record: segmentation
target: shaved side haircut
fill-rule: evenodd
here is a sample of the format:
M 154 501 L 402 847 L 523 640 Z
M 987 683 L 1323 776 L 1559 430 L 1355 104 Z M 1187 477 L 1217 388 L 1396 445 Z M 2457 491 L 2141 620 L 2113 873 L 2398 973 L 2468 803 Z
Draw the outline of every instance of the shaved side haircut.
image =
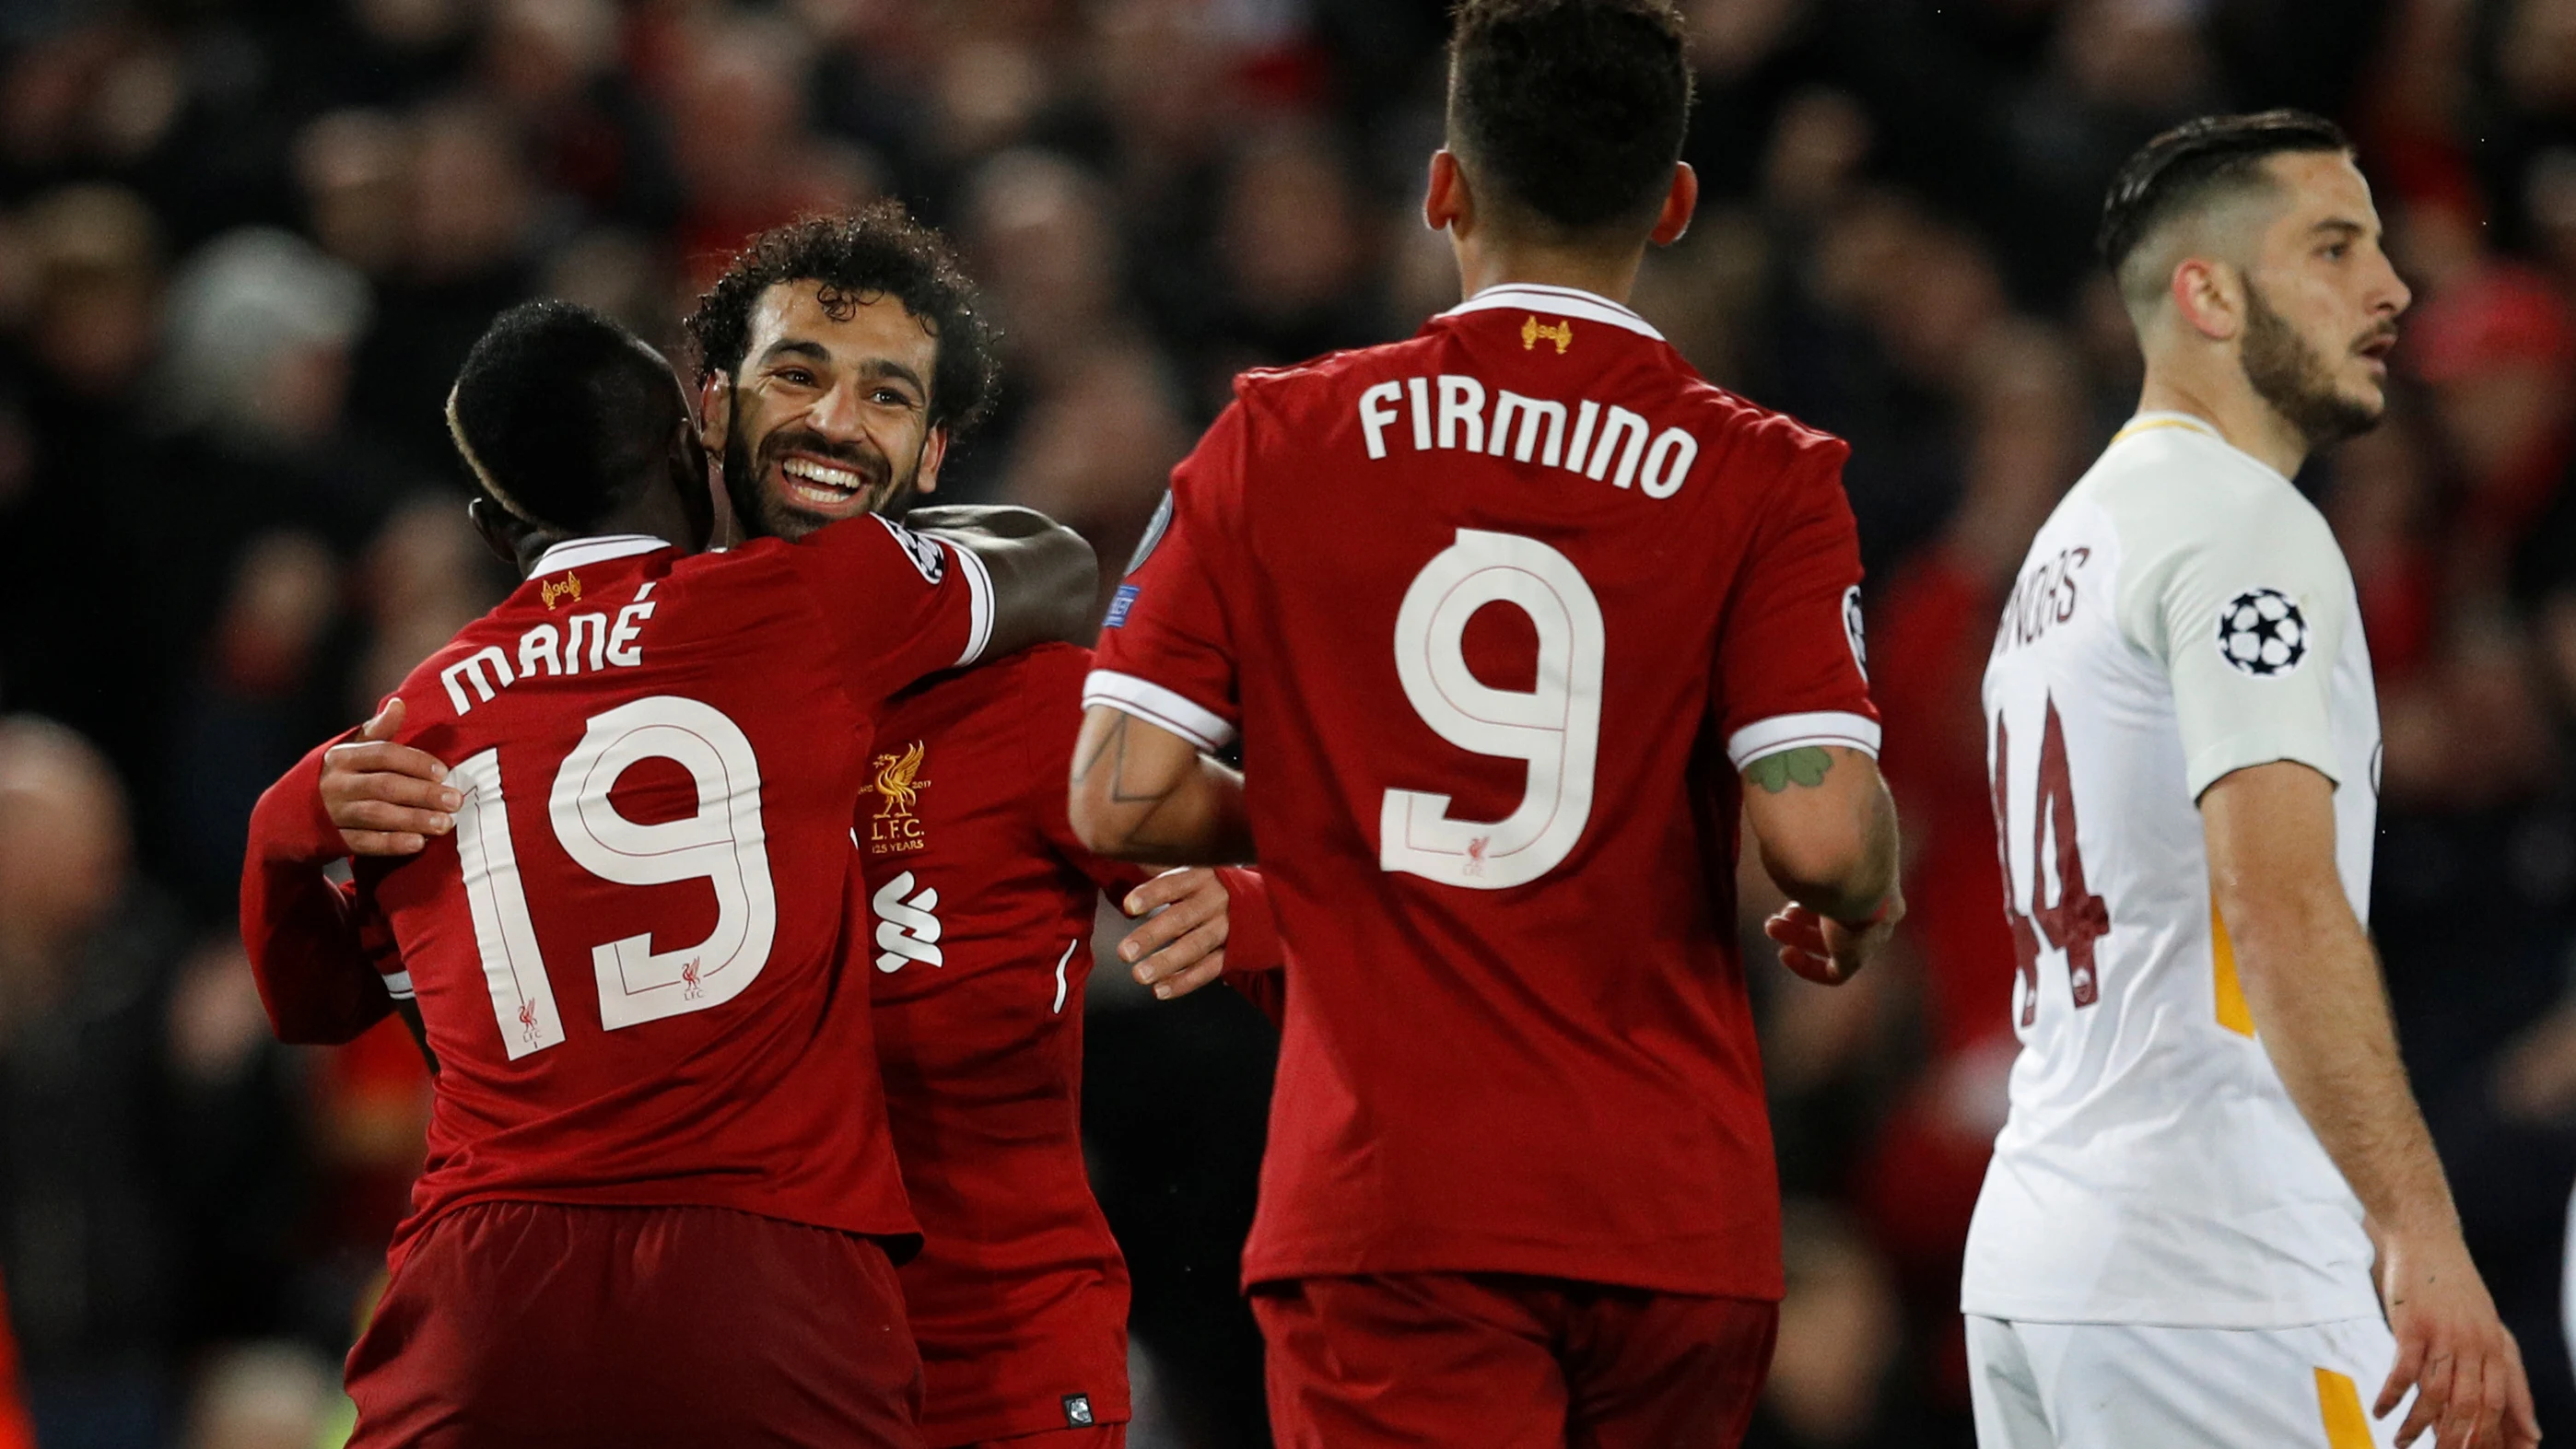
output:
M 2254 114 L 2201 117 L 2154 137 L 2122 166 L 2106 196 L 2096 244 L 2133 317 L 2153 307 L 2163 295 L 2172 270 L 2162 245 L 2183 228 L 2227 207 L 2262 198 L 2278 188 L 2265 163 L 2278 154 L 2353 153 L 2351 141 L 2334 122 L 2301 110 L 2279 109 Z

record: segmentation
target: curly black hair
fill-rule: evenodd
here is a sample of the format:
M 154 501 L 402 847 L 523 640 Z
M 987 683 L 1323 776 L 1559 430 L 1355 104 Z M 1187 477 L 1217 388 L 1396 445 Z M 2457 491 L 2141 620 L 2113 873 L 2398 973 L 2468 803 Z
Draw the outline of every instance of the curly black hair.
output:
M 2097 239 L 2101 259 L 2116 277 L 2143 242 L 2176 219 L 2207 207 L 2214 201 L 2273 184 L 2262 164 L 2273 155 L 2302 153 L 2351 153 L 2353 144 L 2337 124 L 2313 113 L 2285 108 L 2250 114 L 2207 116 L 2188 121 L 2151 139 L 2124 163 L 2106 193 Z M 2161 288 L 2164 279 L 2138 279 L 2142 288 Z
M 1680 15 L 1670 0 L 1461 0 L 1454 10 L 1447 125 L 1451 147 L 1505 207 L 1545 229 L 1578 236 L 1644 225 L 1659 211 L 1682 147 L 1693 92 Z
M 978 294 L 945 238 L 890 199 L 840 214 L 810 217 L 760 233 L 736 255 L 684 324 L 696 352 L 700 375 L 736 376 L 747 352 L 751 312 L 767 289 L 783 283 L 816 282 L 824 309 L 839 320 L 866 300 L 889 295 L 930 325 L 939 343 L 927 407 L 928 423 L 957 435 L 969 430 L 988 413 L 998 382 L 997 332 L 979 306 Z

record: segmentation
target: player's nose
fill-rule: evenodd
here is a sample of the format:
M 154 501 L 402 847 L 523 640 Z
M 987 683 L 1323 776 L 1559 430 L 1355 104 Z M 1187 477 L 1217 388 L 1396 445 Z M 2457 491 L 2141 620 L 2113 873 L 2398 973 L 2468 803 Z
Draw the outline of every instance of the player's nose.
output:
M 816 400 L 808 418 L 815 430 L 836 441 L 855 439 L 862 435 L 859 390 L 847 382 L 834 385 Z

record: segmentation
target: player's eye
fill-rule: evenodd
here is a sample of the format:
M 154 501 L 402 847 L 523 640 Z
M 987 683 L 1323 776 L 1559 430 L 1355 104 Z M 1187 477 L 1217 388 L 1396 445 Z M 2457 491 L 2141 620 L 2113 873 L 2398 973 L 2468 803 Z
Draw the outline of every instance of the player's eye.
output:
M 881 406 L 894 407 L 909 407 L 913 405 L 913 399 L 903 391 L 890 387 L 880 387 L 872 392 L 871 401 Z
M 813 373 L 802 367 L 789 367 L 780 369 L 773 375 L 779 380 L 791 385 L 803 387 L 816 385 L 816 379 Z

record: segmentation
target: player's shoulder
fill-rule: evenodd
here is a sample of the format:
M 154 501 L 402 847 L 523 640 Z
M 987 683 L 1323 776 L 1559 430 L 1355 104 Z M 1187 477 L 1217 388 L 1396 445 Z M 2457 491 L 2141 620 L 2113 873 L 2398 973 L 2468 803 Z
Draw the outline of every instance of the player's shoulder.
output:
M 2070 502 L 2089 503 L 2108 516 L 2126 548 L 2146 553 L 2231 547 L 2278 551 L 2322 551 L 2340 557 L 2330 528 L 2321 512 L 2282 475 L 2201 427 L 2141 425 L 2134 422 L 2122 431 L 2070 493 Z
M 1052 726 L 1052 716 L 1038 718 L 1053 706 L 1078 706 L 1082 681 L 1091 668 L 1092 651 L 1070 643 L 1046 642 L 926 678 L 889 699 L 882 723 L 887 729 L 953 731 L 971 725 L 981 734 L 1005 734 Z
M 1805 423 L 1787 413 L 1764 406 L 1709 381 L 1684 367 L 1677 379 L 1683 406 L 1706 457 L 1712 457 L 1722 466 L 1738 472 L 1759 470 L 1782 474 L 1838 469 L 1851 450 L 1842 438 Z
M 1236 374 L 1231 386 L 1237 407 L 1253 414 L 1275 414 L 1323 404 L 1338 405 L 1353 377 L 1396 376 L 1417 357 L 1436 347 L 1436 336 L 1427 331 L 1413 337 L 1375 345 L 1331 351 L 1294 363 L 1248 369 Z

